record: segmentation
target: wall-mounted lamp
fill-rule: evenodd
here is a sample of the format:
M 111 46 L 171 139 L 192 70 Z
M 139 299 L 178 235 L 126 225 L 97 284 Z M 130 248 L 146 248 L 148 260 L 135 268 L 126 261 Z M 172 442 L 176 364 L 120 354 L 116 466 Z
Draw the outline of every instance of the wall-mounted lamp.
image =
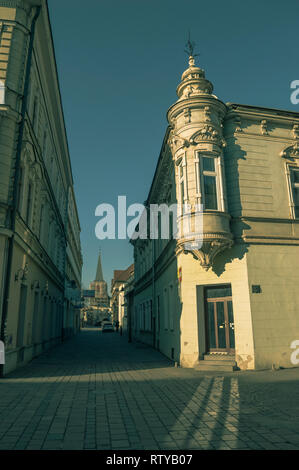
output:
M 15 281 L 22 280 L 20 281 L 25 281 L 27 279 L 28 269 L 28 264 L 26 261 L 24 268 L 21 268 L 16 272 L 15 277 Z

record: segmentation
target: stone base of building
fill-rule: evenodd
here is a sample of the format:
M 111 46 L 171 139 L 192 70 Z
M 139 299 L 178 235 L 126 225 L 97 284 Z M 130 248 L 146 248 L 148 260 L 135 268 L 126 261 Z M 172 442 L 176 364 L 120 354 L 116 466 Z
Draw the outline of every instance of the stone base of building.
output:
M 11 350 L 6 351 L 5 358 L 6 362 L 4 366 L 4 376 L 10 373 L 19 368 L 24 366 L 34 359 L 41 355 L 43 353 L 59 345 L 62 341 L 62 337 L 58 337 L 43 342 L 21 348 L 18 348 Z M 69 331 L 67 336 L 64 336 L 63 340 L 65 340 L 76 334 Z

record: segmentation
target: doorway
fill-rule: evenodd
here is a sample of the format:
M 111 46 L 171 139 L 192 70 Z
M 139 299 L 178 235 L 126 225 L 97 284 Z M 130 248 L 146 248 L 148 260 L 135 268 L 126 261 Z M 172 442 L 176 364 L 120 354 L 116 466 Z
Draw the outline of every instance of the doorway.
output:
M 16 345 L 18 349 L 19 347 L 17 362 L 23 362 L 24 358 L 24 340 L 25 324 L 26 310 L 27 290 L 27 286 L 22 284 L 20 288 L 19 310 L 18 317 L 18 323 L 17 332 Z
M 227 285 L 225 286 L 221 286 L 205 287 L 205 294 L 206 330 L 207 336 L 207 352 L 213 353 L 214 352 L 230 354 L 234 354 L 235 348 L 234 317 L 232 299 L 231 286 Z

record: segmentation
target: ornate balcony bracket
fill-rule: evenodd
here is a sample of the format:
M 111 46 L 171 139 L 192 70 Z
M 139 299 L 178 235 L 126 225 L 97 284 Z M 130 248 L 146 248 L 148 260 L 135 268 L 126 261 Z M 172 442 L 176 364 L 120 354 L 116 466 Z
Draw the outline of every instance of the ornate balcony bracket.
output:
M 212 266 L 215 258 L 218 254 L 227 249 L 231 248 L 233 244 L 233 240 L 226 240 L 222 239 L 224 240 L 205 241 L 200 249 L 195 249 L 190 251 L 192 255 L 195 259 L 199 261 L 204 270 L 208 271 Z
M 220 212 L 207 211 L 203 213 L 203 229 L 196 234 L 191 232 L 190 233 L 186 233 L 177 240 L 176 254 L 182 253 L 186 254 L 190 253 L 200 264 L 207 272 L 212 267 L 215 259 L 218 254 L 232 247 L 234 242 L 233 240 L 233 236 L 230 230 L 230 218 L 229 214 Z

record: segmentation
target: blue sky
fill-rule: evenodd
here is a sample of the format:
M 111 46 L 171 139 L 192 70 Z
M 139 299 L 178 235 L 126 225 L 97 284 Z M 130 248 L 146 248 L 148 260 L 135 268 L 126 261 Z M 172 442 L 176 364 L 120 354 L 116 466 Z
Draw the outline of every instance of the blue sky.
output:
M 86 286 L 95 276 L 98 251 L 101 247 L 104 276 L 110 285 L 114 269 L 125 269 L 133 260 L 133 250 L 127 240 L 97 240 L 94 230 L 96 224 L 95 207 L 102 202 L 116 204 L 118 195 L 127 195 L 128 204 L 146 201 L 166 127 L 166 112 L 176 99 L 176 89 L 182 73 L 187 67 L 187 58 L 184 51 L 189 29 L 200 56 L 196 61 L 206 72 L 206 76 L 214 85 L 214 92 L 223 101 L 299 111 L 299 106 L 290 103 L 290 81 L 299 80 L 298 59 L 298 37 L 299 3 L 293 0 L 251 0 L 247 2 L 236 0 L 206 2 L 199 0 L 84 0 L 48 0 L 73 171 L 78 208 L 82 230 L 81 239 L 84 260 L 83 281 Z

